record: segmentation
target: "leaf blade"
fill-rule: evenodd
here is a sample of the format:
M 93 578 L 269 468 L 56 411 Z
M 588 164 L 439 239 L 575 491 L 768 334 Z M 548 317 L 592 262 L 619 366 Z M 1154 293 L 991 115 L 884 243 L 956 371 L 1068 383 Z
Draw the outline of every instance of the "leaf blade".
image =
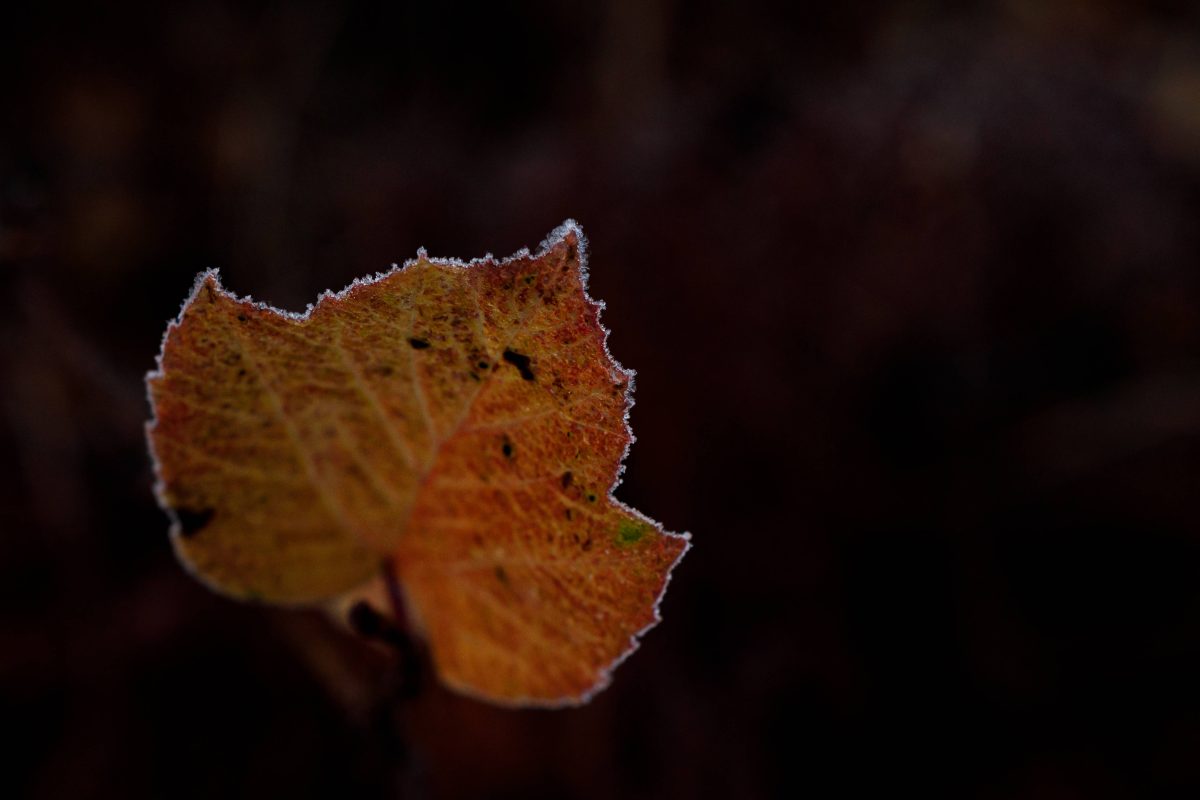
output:
M 179 557 L 212 586 L 236 596 L 291 603 L 348 602 L 385 596 L 374 576 L 381 560 L 394 563 L 415 619 L 425 634 L 444 683 L 497 702 L 552 705 L 582 701 L 607 683 L 609 671 L 635 648 L 637 637 L 658 620 L 657 606 L 673 567 L 688 547 L 686 535 L 671 534 L 610 496 L 632 438 L 626 422 L 632 376 L 609 356 L 598 304 L 587 296 L 582 233 L 569 222 L 536 254 L 466 263 L 419 258 L 402 268 L 322 298 L 306 315 L 290 315 L 223 291 L 214 272 L 204 275 L 165 338 L 159 371 L 147 377 L 155 417 L 147 431 L 156 462 L 160 502 L 174 514 L 172 535 Z

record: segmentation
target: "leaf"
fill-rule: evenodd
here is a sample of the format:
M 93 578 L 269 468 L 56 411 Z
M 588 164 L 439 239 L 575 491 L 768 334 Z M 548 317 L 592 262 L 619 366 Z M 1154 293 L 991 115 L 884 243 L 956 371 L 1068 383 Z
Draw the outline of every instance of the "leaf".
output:
M 626 422 L 633 376 L 608 355 L 598 304 L 586 296 L 585 241 L 576 223 L 567 222 L 534 254 L 461 262 L 426 257 L 323 297 L 303 315 L 289 314 L 226 292 L 214 270 L 202 275 L 165 337 L 158 370 L 146 377 L 155 418 L 146 428 L 157 472 L 159 501 L 172 517 L 171 536 L 179 558 L 210 587 L 237 598 L 346 608 L 348 600 L 366 597 L 381 605 L 380 564 L 394 565 L 414 626 L 427 637 L 435 667 L 445 684 L 467 693 L 504 703 L 553 705 L 583 701 L 607 683 L 609 671 L 635 648 L 638 636 L 658 621 L 657 604 L 688 542 L 610 496 L 632 437 Z

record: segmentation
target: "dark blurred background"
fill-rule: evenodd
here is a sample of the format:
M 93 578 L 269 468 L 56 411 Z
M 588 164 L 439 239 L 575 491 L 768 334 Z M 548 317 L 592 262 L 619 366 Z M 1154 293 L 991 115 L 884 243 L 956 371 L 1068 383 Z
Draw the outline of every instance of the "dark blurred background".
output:
M 740 3 L 619 0 L 605 4 L 192 3 L 10 3 L 0 14 L 0 601 L 0 793 L 7 797 L 817 797 L 894 794 L 994 798 L 1196 797 L 1200 786 L 1200 18 L 1192 3 L 1015 0 L 977 5 Z M 239 605 L 210 594 L 176 564 L 150 486 L 142 379 L 197 271 L 217 265 L 230 288 L 292 309 L 427 247 L 432 255 L 470 257 L 534 246 L 567 216 L 580 220 L 591 240 L 593 294 L 607 301 L 614 355 L 639 372 L 634 445 L 618 497 L 695 539 L 663 605 L 665 619 L 589 707 L 561 712 L 496 710 L 429 686 L 415 701 L 397 700 L 391 663 L 310 614 Z

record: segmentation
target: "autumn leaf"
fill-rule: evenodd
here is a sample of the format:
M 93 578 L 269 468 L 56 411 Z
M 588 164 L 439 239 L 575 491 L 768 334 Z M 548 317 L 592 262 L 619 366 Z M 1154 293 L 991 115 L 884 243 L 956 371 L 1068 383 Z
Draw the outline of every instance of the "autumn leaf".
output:
M 611 496 L 632 437 L 626 423 L 633 377 L 609 356 L 597 304 L 586 293 L 585 240 L 577 224 L 568 221 L 536 253 L 465 263 L 419 256 L 402 267 L 324 295 L 301 316 L 227 293 L 214 270 L 203 274 L 165 336 L 158 370 L 146 377 L 155 418 L 147 425 L 160 502 L 172 518 L 171 537 L 180 560 L 208 585 L 235 598 L 342 609 L 362 598 L 384 609 L 381 564 L 394 569 L 414 628 L 424 634 L 442 682 L 461 691 L 502 703 L 553 705 L 582 701 L 607 684 L 610 670 L 636 647 L 637 637 L 658 621 L 657 605 L 673 568 L 688 546 L 686 535 L 672 534 Z

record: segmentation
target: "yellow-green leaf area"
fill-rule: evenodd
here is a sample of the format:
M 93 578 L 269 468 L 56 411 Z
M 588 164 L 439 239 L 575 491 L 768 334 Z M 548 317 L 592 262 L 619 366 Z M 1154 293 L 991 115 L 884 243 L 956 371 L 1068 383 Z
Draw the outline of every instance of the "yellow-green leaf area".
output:
M 629 546 L 639 542 L 653 530 L 650 524 L 633 519 L 622 519 L 618 524 L 616 541 L 619 546 Z

